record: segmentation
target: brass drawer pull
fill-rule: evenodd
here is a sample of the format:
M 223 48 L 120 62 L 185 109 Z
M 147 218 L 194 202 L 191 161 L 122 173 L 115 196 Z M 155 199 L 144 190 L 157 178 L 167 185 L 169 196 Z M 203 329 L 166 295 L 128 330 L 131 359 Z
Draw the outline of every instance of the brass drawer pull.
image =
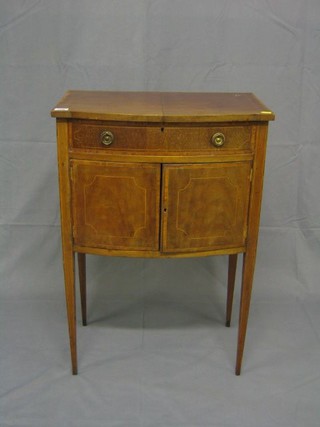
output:
M 211 141 L 214 146 L 219 148 L 223 146 L 225 142 L 225 137 L 223 133 L 215 133 L 212 137 Z
M 107 146 L 111 145 L 112 144 L 114 140 L 114 136 L 112 132 L 105 130 L 107 131 L 103 131 L 100 136 L 101 140 L 101 143 Z

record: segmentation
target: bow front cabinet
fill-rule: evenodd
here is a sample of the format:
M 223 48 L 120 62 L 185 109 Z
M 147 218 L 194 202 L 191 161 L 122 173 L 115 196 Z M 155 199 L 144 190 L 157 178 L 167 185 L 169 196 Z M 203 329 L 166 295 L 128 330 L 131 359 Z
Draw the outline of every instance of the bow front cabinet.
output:
M 249 310 L 258 235 L 268 123 L 275 116 L 251 93 L 201 93 L 68 91 L 51 113 L 56 118 L 57 134 L 62 240 L 66 297 L 73 373 L 77 374 L 74 253 L 78 254 L 78 262 L 83 325 L 86 325 L 86 276 L 85 253 L 112 256 L 149 257 L 157 258 L 206 256 L 224 254 L 229 256 L 226 314 L 226 326 L 230 325 L 237 258 L 237 254 L 244 253 L 236 367 L 236 375 L 240 373 Z

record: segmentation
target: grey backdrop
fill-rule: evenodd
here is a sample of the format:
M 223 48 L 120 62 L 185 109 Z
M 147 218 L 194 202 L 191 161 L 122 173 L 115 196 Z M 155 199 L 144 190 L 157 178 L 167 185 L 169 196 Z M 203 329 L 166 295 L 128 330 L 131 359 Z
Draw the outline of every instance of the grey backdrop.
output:
M 320 335 L 319 331 L 320 275 L 320 4 L 319 0 L 243 0 L 90 0 L 0 0 L 0 341 L 0 426 L 263 426 L 318 426 L 320 421 Z M 79 377 L 71 377 L 70 371 L 61 258 L 55 134 L 55 122 L 49 115 L 51 109 L 67 89 L 198 91 L 252 91 L 277 114 L 270 126 L 259 250 L 242 377 L 236 378 L 233 373 L 236 345 L 238 288 L 232 328 L 223 328 L 225 292 L 226 259 L 222 257 L 184 260 L 153 260 L 88 257 L 89 305 L 89 327 L 79 329 Z

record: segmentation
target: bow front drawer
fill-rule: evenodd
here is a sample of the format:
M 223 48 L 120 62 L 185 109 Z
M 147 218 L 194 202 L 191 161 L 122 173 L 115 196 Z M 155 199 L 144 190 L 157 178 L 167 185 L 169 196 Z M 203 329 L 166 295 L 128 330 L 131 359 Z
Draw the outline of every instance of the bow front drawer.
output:
M 71 145 L 73 149 L 90 149 L 109 152 L 122 151 L 136 153 L 157 153 L 161 155 L 179 153 L 183 152 L 187 154 L 205 153 L 207 155 L 216 155 L 220 152 L 225 154 L 229 152 L 242 153 L 249 153 L 253 151 L 252 134 L 252 126 L 248 125 L 236 126 L 217 125 L 213 126 L 180 126 L 142 125 L 132 126 L 110 125 L 106 122 L 82 121 L 74 121 L 72 124 L 72 132 Z

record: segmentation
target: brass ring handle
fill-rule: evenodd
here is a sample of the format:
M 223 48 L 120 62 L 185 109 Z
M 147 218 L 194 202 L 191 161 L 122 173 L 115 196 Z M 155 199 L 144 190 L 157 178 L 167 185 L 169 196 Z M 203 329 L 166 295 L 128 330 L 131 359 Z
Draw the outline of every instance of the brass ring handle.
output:
M 100 136 L 101 140 L 101 143 L 107 146 L 111 145 L 112 144 L 114 140 L 114 136 L 112 132 L 105 130 L 107 131 L 103 131 Z
M 225 142 L 225 137 L 223 133 L 215 133 L 212 137 L 211 141 L 214 146 L 219 148 L 223 146 Z

